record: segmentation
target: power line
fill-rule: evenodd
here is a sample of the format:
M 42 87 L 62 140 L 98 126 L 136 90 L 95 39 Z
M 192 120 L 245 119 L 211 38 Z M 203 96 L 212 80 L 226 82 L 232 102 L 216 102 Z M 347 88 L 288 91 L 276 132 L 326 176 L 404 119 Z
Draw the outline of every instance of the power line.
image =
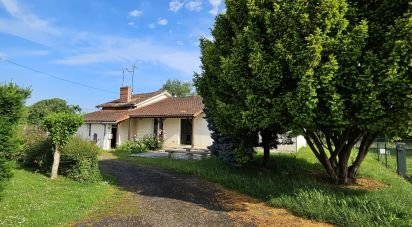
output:
M 108 90 L 100 88 L 99 88 L 85 84 L 80 83 L 75 81 L 69 80 L 55 75 L 38 70 L 28 66 L 23 65 L 7 59 L 0 57 L 0 62 L 1 60 L 3 61 L 25 69 L 33 72 L 47 76 L 55 79 L 59 80 L 76 85 L 103 92 L 112 93 L 110 94 L 115 94 L 115 92 Z

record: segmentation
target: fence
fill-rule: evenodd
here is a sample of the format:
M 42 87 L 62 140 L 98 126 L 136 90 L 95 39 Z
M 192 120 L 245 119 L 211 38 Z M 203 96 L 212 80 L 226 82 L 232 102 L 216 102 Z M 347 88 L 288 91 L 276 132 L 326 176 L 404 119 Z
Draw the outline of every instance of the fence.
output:
M 391 143 L 383 139 L 377 139 L 371 146 L 369 151 L 369 155 L 374 156 L 380 163 L 388 168 L 398 172 L 397 154 L 396 147 L 396 143 Z M 408 178 L 412 178 L 412 139 L 406 139 L 398 142 L 404 144 L 405 148 L 406 156 L 406 175 Z

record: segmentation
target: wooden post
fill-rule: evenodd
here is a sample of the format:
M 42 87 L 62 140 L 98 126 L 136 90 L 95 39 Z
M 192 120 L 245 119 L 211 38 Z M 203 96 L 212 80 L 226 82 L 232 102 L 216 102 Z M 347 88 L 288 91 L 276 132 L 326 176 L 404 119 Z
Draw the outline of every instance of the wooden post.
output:
M 194 126 L 195 120 L 194 119 L 196 118 L 192 118 L 192 129 L 191 142 L 192 146 L 190 147 L 194 148 Z

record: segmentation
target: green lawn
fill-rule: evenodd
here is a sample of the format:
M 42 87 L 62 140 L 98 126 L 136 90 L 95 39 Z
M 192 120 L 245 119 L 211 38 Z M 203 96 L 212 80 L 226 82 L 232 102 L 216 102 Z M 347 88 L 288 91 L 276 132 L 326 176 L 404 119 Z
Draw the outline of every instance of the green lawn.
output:
M 386 149 L 390 150 L 390 156 L 389 154 L 386 161 L 386 159 L 385 155 L 380 155 L 379 160 L 382 165 L 386 166 L 386 162 L 389 168 L 396 172 L 397 170 L 397 163 L 396 150 L 393 146 Z M 406 152 L 407 171 L 407 175 L 412 177 L 412 149 L 407 149 Z M 370 155 L 374 157 L 376 159 L 378 159 L 378 156 L 376 150 L 378 149 L 375 147 L 370 149 Z
M 396 175 L 392 170 L 388 170 L 377 161 L 373 155 L 367 157 L 360 170 L 360 177 L 372 179 L 386 185 L 378 189 L 370 190 L 356 189 L 336 186 L 326 182 L 322 176 L 323 170 L 309 149 L 303 149 L 296 154 L 277 154 L 272 157 L 272 169 L 263 169 L 258 166 L 258 160 L 247 167 L 239 169 L 224 165 L 221 161 L 214 158 L 200 161 L 173 160 L 169 159 L 129 158 L 124 153 L 119 156 L 139 164 L 156 166 L 188 174 L 196 175 L 225 186 L 264 200 L 269 204 L 275 207 L 286 208 L 297 215 L 342 226 L 412 226 L 412 184 Z
M 0 203 L 0 226 L 51 226 L 62 225 L 82 219 L 87 215 L 98 211 L 107 205 L 107 201 L 110 201 L 115 191 L 113 187 L 105 183 L 84 184 L 78 183 L 68 179 L 60 178 L 53 181 L 43 175 L 22 170 L 14 170 L 14 176 L 1 194 Z

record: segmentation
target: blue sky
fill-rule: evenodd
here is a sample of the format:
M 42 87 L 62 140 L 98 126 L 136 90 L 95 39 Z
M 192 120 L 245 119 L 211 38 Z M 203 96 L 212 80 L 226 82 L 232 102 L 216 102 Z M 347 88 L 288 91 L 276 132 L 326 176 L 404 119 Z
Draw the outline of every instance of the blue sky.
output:
M 134 93 L 155 91 L 169 78 L 191 82 L 194 71 L 199 72 L 200 59 L 199 36 L 210 38 L 210 30 L 213 25 L 215 16 L 225 10 L 224 0 L 146 0 L 121 1 L 105 0 L 0 0 L 0 82 L 12 81 L 22 86 L 32 88 L 32 95 L 28 102 L 29 105 L 39 100 L 57 97 L 65 99 L 71 104 L 78 104 L 87 112 L 94 110 L 95 105 L 118 97 L 120 87 L 122 83 L 122 68 L 131 68 L 133 64 L 137 66 L 134 79 Z M 72 84 L 13 65 L 1 59 L 6 59 L 48 74 L 104 90 L 97 90 Z M 125 84 L 131 84 L 131 75 L 126 73 Z

